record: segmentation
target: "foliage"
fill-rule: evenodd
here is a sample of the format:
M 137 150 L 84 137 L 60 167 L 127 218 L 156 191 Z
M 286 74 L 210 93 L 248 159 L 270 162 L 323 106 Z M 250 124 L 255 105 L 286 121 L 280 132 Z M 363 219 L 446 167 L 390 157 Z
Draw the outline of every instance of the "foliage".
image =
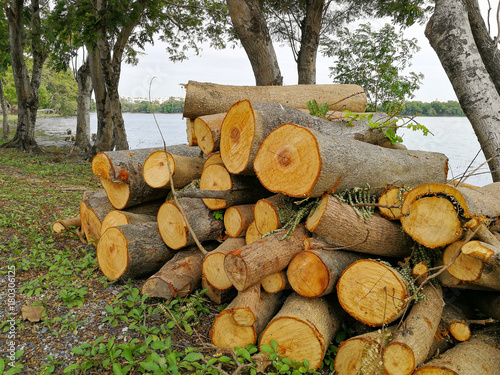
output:
M 277 350 L 279 346 L 275 340 L 271 340 L 270 345 L 261 345 L 262 352 L 267 353 L 272 364 L 277 371 L 278 372 L 268 372 L 269 375 L 283 374 L 300 375 L 306 373 L 317 373 L 313 370 L 309 369 L 309 363 L 306 359 L 302 362 L 298 362 L 295 360 L 291 360 L 287 358 L 280 355 Z
M 330 69 L 334 82 L 341 83 L 357 84 L 364 88 L 366 92 L 369 106 L 369 110 L 375 111 L 385 103 L 394 101 L 403 102 L 408 98 L 413 98 L 413 92 L 419 88 L 424 75 L 411 72 L 406 76 L 401 73 L 411 65 L 411 60 L 413 53 L 419 50 L 415 39 L 405 39 L 401 31 L 397 33 L 394 27 L 388 24 L 378 31 L 373 31 L 369 23 L 360 25 L 353 33 L 347 27 L 339 31 L 336 38 L 325 45 L 323 53 L 327 56 L 336 58 L 336 65 Z
M 318 105 L 317 101 L 315 99 L 306 103 L 309 110 L 310 114 L 317 117 L 326 118 L 326 116 L 329 110 L 329 106 L 328 103 L 323 103 L 322 105 Z
M 144 113 L 182 113 L 184 106 L 184 100 L 181 98 L 170 97 L 167 101 L 160 103 L 156 101 L 150 103 L 150 102 L 145 100 L 137 103 L 133 103 L 127 99 L 122 98 L 121 103 L 123 112 Z
M 400 115 L 409 116 L 421 115 L 426 116 L 465 116 L 462 109 L 460 105 L 457 101 L 452 101 L 442 102 L 436 101 L 429 103 L 418 101 L 406 101 L 403 105 L 401 110 L 399 113 Z

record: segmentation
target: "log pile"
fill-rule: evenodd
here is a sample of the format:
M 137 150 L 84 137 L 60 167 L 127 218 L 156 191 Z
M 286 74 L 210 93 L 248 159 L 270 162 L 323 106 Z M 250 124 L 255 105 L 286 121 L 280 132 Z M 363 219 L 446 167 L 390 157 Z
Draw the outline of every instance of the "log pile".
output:
M 235 99 L 208 84 L 202 88 L 212 94 L 189 93 L 203 84 L 189 83 L 184 114 L 192 124 L 188 138 L 200 147 L 177 146 L 169 149 L 136 150 L 99 153 L 92 162 L 93 172 L 100 176 L 104 191 L 85 193 L 79 208 L 82 234 L 96 245 L 100 269 L 109 279 L 145 278 L 141 293 L 170 300 L 202 287 L 215 304 L 230 303 L 214 320 L 209 334 L 214 345 L 225 348 L 244 347 L 248 344 L 268 345 L 275 340 L 279 354 L 299 362 L 307 360 L 311 369 L 319 369 L 330 344 L 345 321 L 357 330 L 339 345 L 334 367 L 338 374 L 500 374 L 499 324 L 479 329 L 477 323 L 500 319 L 500 234 L 500 183 L 480 188 L 447 184 L 447 157 L 439 153 L 385 148 L 383 134 L 378 134 L 366 123 L 356 123 L 348 129 L 343 122 L 316 118 L 274 99 L 271 93 L 259 102 L 249 91 Z M 342 108 L 360 112 L 366 98 L 339 84 L 340 96 L 346 88 L 353 94 Z M 222 96 L 233 103 L 212 109 L 206 102 Z

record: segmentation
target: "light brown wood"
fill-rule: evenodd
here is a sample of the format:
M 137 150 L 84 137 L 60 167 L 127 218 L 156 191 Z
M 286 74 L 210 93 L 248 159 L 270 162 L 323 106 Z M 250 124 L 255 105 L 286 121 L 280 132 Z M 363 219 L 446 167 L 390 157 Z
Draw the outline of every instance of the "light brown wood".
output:
M 85 236 L 87 241 L 97 247 L 97 241 L 100 238 L 101 232 L 102 221 L 109 211 L 114 210 L 104 190 L 101 190 L 95 191 L 88 191 L 84 192 L 80 205 L 80 215 L 82 228 L 82 232 Z
M 483 261 L 462 253 L 461 249 L 465 243 L 464 241 L 455 241 L 455 242 L 447 246 L 443 252 L 443 264 L 447 264 L 453 260 L 457 253 L 461 253 L 458 256 L 447 270 L 453 277 L 465 282 L 473 282 L 479 280 L 482 274 L 485 265 Z
M 250 223 L 247 229 L 245 236 L 245 241 L 247 245 L 257 241 L 262 238 L 262 234 L 257 229 L 255 221 L 251 222 L 253 223 Z
M 442 299 L 442 293 L 441 288 L 428 284 L 422 288 L 423 294 L 428 298 L 413 305 L 409 314 L 404 321 L 400 329 L 393 333 L 393 340 L 384 348 L 382 357 L 384 369 L 388 375 L 401 375 L 412 374 L 417 366 L 424 362 L 427 357 L 432 345 L 441 319 L 444 303 Z
M 227 276 L 224 269 L 224 261 L 226 254 L 232 251 L 243 247 L 246 243 L 243 238 L 228 238 L 214 250 L 207 255 L 203 261 L 202 270 L 203 275 L 207 283 L 211 285 L 214 289 L 224 290 L 232 287 L 232 283 Z
M 103 234 L 98 243 L 97 248 L 97 259 L 101 270 L 105 276 L 112 280 L 134 278 L 141 278 L 149 276 L 160 269 L 165 263 L 174 256 L 174 252 L 164 244 L 158 232 L 158 226 L 154 221 L 149 223 L 133 224 L 129 224 L 110 228 Z
M 361 87 L 356 85 L 337 85 L 333 84 L 317 85 L 264 86 L 235 86 L 201 82 L 189 81 L 186 87 L 186 96 L 183 117 L 195 119 L 194 118 L 204 115 L 227 112 L 236 101 L 245 99 L 276 103 L 296 108 L 307 109 L 307 102 L 314 100 L 321 104 L 328 103 L 331 110 L 343 111 L 347 109 L 353 112 L 363 112 L 366 108 L 366 95 Z
M 301 363 L 305 359 L 309 360 L 310 369 L 315 370 L 320 367 L 327 349 L 335 334 L 342 324 L 343 311 L 339 307 L 333 308 L 324 297 L 309 299 L 292 292 L 280 310 L 268 325 L 261 336 L 259 347 L 262 352 L 262 345 L 270 345 L 272 340 L 276 341 L 278 346 L 277 353 L 285 357 Z
M 399 188 L 393 188 L 387 190 L 381 194 L 378 201 L 379 205 L 386 206 L 399 206 L 398 208 L 394 208 L 380 207 L 379 209 L 381 214 L 385 217 L 392 220 L 399 220 L 401 216 L 401 207 L 403 200 L 403 195 L 404 191 Z
M 248 327 L 252 326 L 255 322 L 260 302 L 261 296 L 261 287 L 259 284 L 255 284 L 244 291 L 238 292 L 238 294 L 231 304 L 233 318 L 238 325 Z
M 461 250 L 463 254 L 485 262 L 494 266 L 500 266 L 500 248 L 485 242 L 474 240 L 468 242 L 462 246 Z
M 281 271 L 270 275 L 266 277 L 261 280 L 261 284 L 264 291 L 268 293 L 277 293 L 290 287 L 287 276 L 286 269 Z
M 200 286 L 202 274 L 201 268 L 204 256 L 195 245 L 182 251 L 176 252 L 174 256 L 159 269 L 156 273 L 146 280 L 142 287 L 141 291 L 142 295 L 146 294 L 150 297 L 156 297 L 165 299 L 169 302 L 172 298 L 179 297 L 183 297 L 189 294 Z
M 215 164 L 219 164 L 223 165 L 222 159 L 220 155 L 220 152 L 217 152 L 213 153 L 205 159 L 205 161 L 203 165 L 203 169 L 204 169 L 210 165 Z
M 424 260 L 421 262 L 417 263 L 412 269 L 412 274 L 415 279 L 415 284 L 419 285 L 427 278 L 428 274 L 428 267 Z
M 194 239 L 186 224 L 184 217 L 174 201 L 167 201 L 159 208 L 157 219 L 160 235 L 164 242 L 172 249 L 177 250 L 195 243 Z M 223 221 L 215 218 L 212 211 L 207 208 L 200 198 L 181 198 L 177 202 L 182 206 L 188 221 L 196 236 L 200 242 L 211 240 L 216 240 L 222 237 L 223 229 Z
M 350 265 L 363 257 L 363 255 L 345 251 L 309 250 L 304 250 L 296 255 L 291 261 L 287 270 L 287 276 L 291 286 L 296 292 L 302 296 L 310 298 L 322 296 L 333 292 L 341 273 Z
M 127 211 L 113 210 L 108 212 L 102 221 L 101 226 L 101 235 L 109 228 L 111 227 L 129 224 L 133 224 L 147 222 L 156 222 L 156 215 L 151 215 L 139 214 Z
M 500 375 L 500 327 L 496 325 L 474 333 L 470 340 L 460 343 L 448 350 L 438 357 L 426 363 L 414 372 L 415 375 Z
M 223 165 L 214 164 L 206 167 L 203 171 L 200 180 L 200 190 L 208 190 L 223 191 L 228 190 L 226 199 L 203 199 L 203 201 L 210 209 L 214 210 L 226 208 L 232 206 L 253 203 L 262 198 L 271 195 L 259 182 L 254 176 L 249 176 L 231 175 Z
M 257 241 L 231 252 L 226 255 L 224 263 L 224 268 L 227 276 L 237 290 L 241 291 L 259 282 L 264 278 L 274 273 L 279 272 L 286 268 L 291 259 L 302 250 L 303 238 L 308 235 L 303 224 L 299 224 L 288 240 L 281 240 L 286 233 L 278 233 Z
M 371 217 L 365 220 L 359 216 L 353 208 L 347 204 L 343 203 L 337 198 L 329 195 L 323 196 L 319 205 L 309 216 L 306 221 L 306 228 L 310 231 L 331 243 L 333 247 L 345 248 L 347 250 L 369 254 L 391 257 L 405 257 L 411 254 L 410 242 L 408 238 L 402 230 L 401 225 L 397 222 L 389 220 L 376 213 Z
M 265 234 L 274 230 L 281 228 L 284 223 L 281 222 L 280 211 L 284 217 L 288 216 L 292 213 L 286 203 L 289 198 L 282 194 L 276 194 L 269 197 L 258 200 L 254 207 L 254 216 L 257 229 L 260 233 Z
M 70 218 L 59 220 L 53 223 L 52 228 L 55 233 L 60 233 L 65 230 L 66 230 L 70 227 L 81 227 L 81 220 L 80 216 L 76 217 Z
M 328 136 L 315 130 L 288 123 L 282 125 L 270 133 L 261 144 L 254 161 L 254 169 L 261 183 L 270 191 L 296 197 L 312 196 L 317 197 L 334 190 L 338 192 L 345 190 L 368 185 L 379 188 L 399 182 L 411 186 L 416 186 L 426 181 L 445 182 L 447 169 L 447 157 L 442 154 L 429 152 L 388 149 L 346 138 Z M 225 164 L 224 153 L 220 150 Z
M 222 123 L 226 115 L 226 112 L 222 113 L 202 116 L 198 117 L 194 120 L 194 131 L 197 141 L 198 145 L 205 155 L 209 155 L 215 152 L 219 151 L 220 139 L 220 131 Z
M 465 314 L 461 308 L 454 304 L 448 303 L 444 306 L 443 313 L 441 320 L 442 320 L 442 324 L 445 328 L 451 335 L 455 339 L 459 341 L 465 341 L 471 338 L 471 330 Z
M 356 319 L 369 326 L 380 326 L 391 323 L 400 317 L 404 313 L 409 293 L 407 284 L 399 273 L 391 267 L 375 260 L 364 259 L 357 261 L 348 267 L 342 274 L 337 284 L 337 295 L 340 303 L 346 312 Z
M 478 280 L 471 282 L 465 282 L 455 277 L 447 270 L 440 273 L 438 277 L 440 282 L 443 287 L 448 287 L 464 289 L 477 290 L 500 290 L 500 268 L 489 265 L 486 265 L 484 268 L 480 278 Z M 443 266 L 443 262 L 442 259 L 438 259 L 435 263 L 435 267 Z
M 178 155 L 167 153 L 163 150 L 158 150 L 150 154 L 145 160 L 142 173 L 145 181 L 151 188 L 165 188 L 170 189 L 170 179 L 167 165 L 167 158 L 170 168 L 170 172 L 172 175 L 174 187 L 179 190 L 196 179 L 200 178 L 205 160 L 200 156 L 193 157 Z
M 227 208 L 224 213 L 224 225 L 226 234 L 230 237 L 236 238 L 237 237 L 244 237 L 246 233 L 248 227 L 250 223 L 254 221 L 254 204 L 249 204 L 245 205 L 241 205 L 233 206 Z

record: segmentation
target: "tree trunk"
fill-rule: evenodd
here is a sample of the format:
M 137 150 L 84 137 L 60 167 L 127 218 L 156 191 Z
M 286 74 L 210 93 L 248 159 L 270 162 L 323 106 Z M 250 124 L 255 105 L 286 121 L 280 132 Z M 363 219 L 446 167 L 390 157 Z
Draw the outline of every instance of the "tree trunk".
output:
M 414 372 L 415 375 L 500 375 L 500 327 L 496 325 L 474 333 L 471 339 L 460 343 L 448 350 L 438 357 L 426 363 Z
M 392 342 L 384 348 L 382 357 L 384 369 L 388 375 L 408 375 L 413 374 L 415 367 L 421 364 L 426 359 L 431 348 L 441 319 L 444 303 L 442 299 L 442 293 L 441 288 L 427 283 L 422 292 L 428 298 L 413 305 L 408 316 L 403 323 L 401 328 L 394 333 Z
M 500 181 L 500 158 L 497 157 L 500 152 L 500 130 L 497 125 L 500 120 L 498 109 L 500 105 L 500 97 L 482 60 L 473 37 L 465 4 L 461 1 L 445 0 L 436 1 L 434 13 L 427 25 L 425 33 L 431 45 L 436 52 L 448 76 L 458 98 L 460 105 L 470 121 L 487 160 L 494 181 Z
M 303 249 L 303 238 L 308 235 L 303 225 L 299 225 L 295 229 L 290 238 L 286 240 L 282 240 L 284 233 L 278 233 L 252 243 L 230 253 L 225 256 L 224 267 L 227 276 L 237 290 L 242 291 L 256 283 L 260 282 L 263 278 L 280 271 L 286 268 L 291 259 Z
M 253 204 L 242 205 L 232 206 L 227 208 L 224 213 L 224 224 L 225 230 L 228 236 L 233 238 L 240 237 L 244 237 L 246 233 L 248 227 L 250 223 L 254 221 L 254 213 L 253 209 L 255 205 Z
M 248 204 L 253 203 L 262 198 L 271 195 L 260 183 L 254 176 L 232 175 L 228 171 L 223 165 L 211 165 L 203 170 L 200 180 L 200 190 L 229 191 L 226 198 L 222 199 L 212 199 L 206 198 L 202 201 L 212 210 L 216 210 L 225 208 L 236 205 Z
M 211 285 L 214 289 L 224 290 L 232 287 L 232 283 L 227 276 L 224 269 L 224 258 L 230 251 L 236 250 L 245 246 L 245 240 L 242 238 L 228 238 L 219 246 L 204 257 L 202 269 L 203 276 L 207 283 Z
M 22 0 L 11 0 L 5 10 L 8 19 L 9 31 L 9 40 L 12 68 L 18 102 L 18 120 L 16 132 L 13 139 L 1 146 L 7 148 L 17 148 L 23 151 L 30 152 L 42 152 L 35 139 L 35 127 L 37 112 L 39 105 L 38 95 L 43 65 L 47 56 L 41 38 L 41 24 L 40 15 L 43 11 L 40 7 L 39 0 L 31 0 L 29 12 L 31 16 L 30 32 L 32 41 L 31 46 L 31 52 L 33 61 L 31 77 L 24 59 L 24 44 L 25 32 L 24 19 L 26 10 Z
M 346 312 L 356 319 L 369 326 L 381 326 L 392 322 L 401 317 L 404 312 L 409 294 L 408 285 L 400 273 L 389 266 L 374 260 L 365 259 L 357 261 L 348 267 L 342 274 L 337 284 L 337 293 L 339 301 Z
M 307 250 L 299 253 L 291 260 L 287 270 L 287 276 L 292 288 L 301 296 L 311 298 L 323 296 L 332 293 L 342 272 L 350 265 L 364 256 L 359 254 L 343 251 L 313 250 Z
M 306 10 L 305 17 L 301 25 L 301 40 L 297 58 L 298 84 L 316 84 L 316 61 L 320 38 L 320 34 L 325 3 L 325 0 L 310 0 L 306 2 Z
M 0 102 L 2 113 L 2 140 L 6 140 L 9 138 L 10 134 L 10 129 L 8 121 L 8 115 L 6 102 L 4 92 L 4 87 L 3 80 L 4 79 L 0 78 Z
M 184 217 L 174 201 L 167 201 L 160 207 L 157 219 L 160 233 L 163 240 L 170 248 L 177 250 L 195 243 L 194 239 L 190 231 L 188 231 Z M 207 208 L 200 198 L 181 198 L 177 200 L 182 207 L 187 217 L 189 223 L 200 243 L 201 242 L 211 240 L 216 240 L 222 237 L 223 229 L 223 221 L 215 218 L 212 211 Z
M 340 307 L 333 308 L 323 297 L 310 299 L 292 293 L 287 299 L 281 309 L 267 326 L 261 336 L 259 347 L 262 352 L 262 345 L 271 345 L 271 341 L 275 340 L 278 346 L 277 351 L 279 355 L 298 362 L 308 360 L 310 369 L 315 370 L 320 367 L 329 345 L 338 329 L 341 327 L 343 314 Z
M 103 234 L 98 243 L 97 248 L 97 259 L 101 270 L 105 276 L 112 280 L 134 278 L 142 278 L 150 275 L 157 271 L 170 259 L 174 256 L 175 252 L 167 247 L 163 242 L 158 233 L 158 226 L 154 221 L 149 223 L 129 224 L 110 228 Z
M 146 294 L 150 297 L 156 297 L 165 299 L 169 301 L 177 296 L 184 297 L 200 286 L 202 272 L 201 271 L 204 256 L 195 245 L 191 248 L 178 252 L 169 260 L 152 276 L 144 283 L 141 290 L 141 294 Z
M 126 211 L 112 210 L 106 215 L 102 221 L 101 226 L 101 237 L 106 230 L 112 227 L 124 225 L 129 224 L 138 224 L 146 222 L 156 222 L 156 215 L 140 214 Z
M 500 217 L 500 184 L 495 183 L 479 188 L 456 187 L 442 184 L 427 183 L 416 187 L 406 194 L 401 209 L 401 221 L 404 231 L 418 242 L 426 247 L 434 248 L 448 245 L 460 238 L 465 226 L 473 229 L 483 221 L 488 226 L 495 222 Z
M 278 62 L 264 15 L 262 11 L 258 0 L 228 0 L 227 3 L 228 10 L 234 27 L 250 61 L 254 74 L 257 86 L 281 86 L 283 82 Z
M 448 159 L 444 154 L 430 152 L 388 149 L 346 138 L 332 137 L 311 129 L 292 124 L 284 124 L 270 133 L 262 143 L 254 161 L 255 172 L 263 185 L 270 191 L 296 197 L 317 197 L 334 190 L 339 192 L 361 186 L 381 187 L 399 182 L 411 186 L 415 186 L 428 181 L 444 183 L 446 180 Z
M 90 140 L 91 136 L 90 125 L 90 115 L 91 95 L 93 90 L 92 85 L 92 78 L 90 73 L 89 60 L 90 56 L 88 55 L 86 60 L 77 71 L 76 78 L 78 86 L 77 118 L 77 122 L 75 140 L 75 147 L 84 152 L 89 153 L 91 149 L 91 145 Z
M 222 113 L 197 117 L 194 121 L 194 132 L 197 140 L 197 144 L 205 155 L 209 155 L 215 152 L 219 151 L 220 143 L 220 131 L 222 123 L 226 115 L 226 112 Z
M 377 213 L 366 219 L 362 218 L 351 206 L 330 195 L 324 195 L 316 209 L 312 211 L 306 221 L 306 228 L 310 231 L 328 241 L 332 247 L 339 247 L 358 252 L 386 257 L 406 257 L 411 255 L 411 245 L 410 240 L 398 223 L 384 218 Z
M 240 86 L 222 85 L 189 81 L 187 88 L 183 117 L 194 119 L 200 116 L 226 112 L 238 101 L 247 100 L 254 102 L 260 102 L 275 103 L 309 112 L 307 105 L 309 101 L 315 100 L 320 104 L 327 103 L 331 110 L 343 111 L 347 109 L 353 112 L 364 112 L 366 108 L 366 95 L 363 88 L 357 85 L 326 84 L 318 85 L 259 86 Z

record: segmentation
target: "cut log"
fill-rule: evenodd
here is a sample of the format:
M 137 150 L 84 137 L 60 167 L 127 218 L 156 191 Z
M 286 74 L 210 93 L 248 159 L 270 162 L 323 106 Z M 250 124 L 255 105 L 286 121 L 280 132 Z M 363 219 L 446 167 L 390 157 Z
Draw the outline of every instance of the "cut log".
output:
M 157 219 L 160 235 L 164 242 L 172 249 L 177 250 L 195 243 L 194 239 L 186 224 L 184 217 L 174 201 L 167 201 L 159 208 Z M 207 208 L 200 198 L 181 198 L 177 200 L 185 212 L 188 221 L 194 232 L 199 242 L 212 240 L 216 240 L 222 237 L 224 226 L 223 221 L 215 218 L 212 211 Z
M 224 166 L 215 164 L 207 167 L 203 170 L 200 180 L 200 190 L 208 190 L 223 191 L 228 190 L 226 199 L 203 199 L 203 201 L 210 209 L 214 210 L 226 208 L 232 206 L 253 203 L 262 198 L 271 195 L 259 182 L 255 177 L 249 176 L 231 175 Z
M 415 375 L 500 375 L 500 325 L 495 325 L 474 333 L 470 340 L 460 343 L 445 352 L 440 356 L 426 363 L 414 372 Z
M 203 165 L 203 169 L 204 169 L 210 165 L 215 164 L 219 164 L 223 165 L 223 162 L 219 152 L 215 152 L 206 158 L 204 163 Z
M 186 96 L 183 117 L 194 119 L 199 116 L 227 112 L 233 104 L 239 100 L 248 99 L 252 101 L 258 101 L 276 103 L 300 109 L 307 109 L 307 102 L 314 100 L 321 104 L 325 103 L 329 104 L 330 110 L 358 112 L 364 112 L 366 108 L 366 95 L 362 87 L 355 85 L 339 85 L 335 84 L 321 85 L 262 86 L 235 86 L 189 81 L 186 87 Z
M 224 268 L 227 276 L 237 290 L 241 291 L 259 282 L 264 278 L 270 275 L 281 271 L 286 268 L 293 257 L 303 249 L 303 238 L 307 236 L 307 232 L 303 224 L 299 224 L 288 240 L 282 240 L 284 233 L 277 233 L 247 245 L 226 255 L 224 263 Z
M 198 117 L 194 120 L 194 130 L 198 145 L 204 154 L 209 155 L 215 152 L 219 151 L 220 139 L 220 131 L 222 123 L 226 115 L 225 111 L 224 113 L 215 114 L 202 116 Z
M 271 345 L 272 340 L 276 341 L 278 354 L 292 360 L 299 362 L 308 360 L 310 369 L 315 370 L 320 367 L 327 349 L 335 334 L 342 324 L 343 313 L 339 307 L 333 308 L 323 297 L 311 299 L 305 298 L 293 292 L 287 299 L 280 310 L 268 325 L 261 336 L 259 347 L 262 352 L 263 345 Z
M 202 288 L 206 291 L 205 294 L 212 302 L 219 305 L 225 303 L 229 302 L 237 295 L 237 290 L 233 287 L 228 288 L 223 290 L 215 288 L 211 285 L 202 277 Z
M 384 206 L 398 206 L 398 208 L 379 207 L 380 213 L 385 217 L 392 220 L 399 220 L 401 216 L 401 207 L 403 200 L 403 195 L 405 191 L 400 188 L 392 188 L 387 190 L 381 194 L 378 201 L 379 205 Z
M 489 265 L 486 265 L 484 268 L 480 278 L 478 280 L 471 282 L 465 282 L 455 277 L 447 270 L 440 273 L 438 277 L 440 282 L 443 287 L 449 287 L 466 289 L 477 290 L 500 290 L 500 268 Z M 443 266 L 442 259 L 438 259 L 435 264 L 436 267 Z
M 224 269 L 224 261 L 226 254 L 234 250 L 241 248 L 246 244 L 244 238 L 228 238 L 214 250 L 204 257 L 202 269 L 203 276 L 208 284 L 210 284 L 214 289 L 224 290 L 232 287 L 232 283 L 227 276 Z
M 80 215 L 82 227 L 82 231 L 88 242 L 96 246 L 96 241 L 100 239 L 102 222 L 107 213 L 114 209 L 109 200 L 106 194 L 102 189 L 98 191 L 86 191 L 83 195 L 82 200 L 80 203 Z
M 260 233 L 265 234 L 274 230 L 281 228 L 284 223 L 281 218 L 288 219 L 292 212 L 286 202 L 291 199 L 282 194 L 276 194 L 269 197 L 261 199 L 255 204 L 254 211 L 255 222 L 257 229 Z
M 262 238 L 262 234 L 257 229 L 255 221 L 253 221 L 248 227 L 245 236 L 245 241 L 247 245 L 257 241 Z
M 228 236 L 233 238 L 240 237 L 244 237 L 246 233 L 248 227 L 250 223 L 254 221 L 254 204 L 249 204 L 245 205 L 232 206 L 227 208 L 224 213 L 224 224 L 225 230 Z
M 189 146 L 196 146 L 199 144 L 198 143 L 194 129 L 194 119 L 186 118 L 186 125 L 187 141 Z
M 60 233 L 65 230 L 66 230 L 71 227 L 81 227 L 81 219 L 79 215 L 78 217 L 63 219 L 64 220 L 59 220 L 53 223 L 52 228 L 55 233 Z
M 179 190 L 196 179 L 200 178 L 203 165 L 205 160 L 199 156 L 193 157 L 170 154 L 162 150 L 158 150 L 150 154 L 145 160 L 142 173 L 144 177 L 144 181 L 152 188 L 165 188 L 170 189 L 170 179 L 167 165 L 167 156 L 169 161 L 170 171 L 172 175 L 174 187 Z
M 150 223 L 130 224 L 110 228 L 102 235 L 97 246 L 97 259 L 101 270 L 105 276 L 112 280 L 133 278 L 137 279 L 149 276 L 160 269 L 168 260 L 172 258 L 175 252 L 168 248 L 161 239 L 158 230 L 158 225 L 154 222 L 148 222 Z
M 392 331 L 395 331 L 395 325 L 382 330 L 378 330 L 359 335 L 346 340 L 341 343 L 338 348 L 334 366 L 336 372 L 340 375 L 362 374 L 379 375 L 385 375 L 382 363 L 382 349 L 391 339 Z
M 324 249 L 329 250 L 334 250 L 334 246 L 326 240 L 319 236 L 313 233 L 313 236 L 308 238 L 304 239 L 304 250 L 320 250 Z
M 290 287 L 287 276 L 286 270 L 269 275 L 261 280 L 261 284 L 264 291 L 268 293 L 277 293 Z
M 156 221 L 156 215 L 149 215 L 139 214 L 131 212 L 126 211 L 112 210 L 106 215 L 102 221 L 101 226 L 101 235 L 109 228 L 111 227 L 129 224 L 137 224 L 147 222 L 152 222 Z
M 401 317 L 405 309 L 409 295 L 408 285 L 399 272 L 398 272 L 391 267 L 375 260 L 364 259 L 357 261 L 348 267 L 342 274 L 337 284 L 337 293 L 339 301 L 342 306 L 352 317 L 369 326 L 381 326 L 392 322 Z
M 471 330 L 469 324 L 467 320 L 464 312 L 456 305 L 450 303 L 446 303 L 444 307 L 441 322 L 444 327 L 451 335 L 455 339 L 459 341 L 465 341 L 470 339 L 471 335 Z
M 465 243 L 464 241 L 455 241 L 455 242 L 447 246 L 443 252 L 443 264 L 447 264 L 453 260 L 457 255 L 457 253 L 460 253 L 447 270 L 452 276 L 464 282 L 473 282 L 479 280 L 482 274 L 485 265 L 483 261 L 462 253 L 461 249 Z
M 335 246 L 344 247 L 348 250 L 387 257 L 408 257 L 411 253 L 411 241 L 402 230 L 399 223 L 384 218 L 377 213 L 365 220 L 358 215 L 352 206 L 343 203 L 337 198 L 326 194 L 321 200 L 319 206 L 313 211 L 310 214 L 306 221 L 306 228 L 312 232 L 326 240 Z
M 364 256 L 360 254 L 344 251 L 310 250 L 299 252 L 291 261 L 287 270 L 287 276 L 291 286 L 301 296 L 310 298 L 323 296 L 333 292 L 337 283 L 338 279 L 344 270 L 350 265 Z
M 201 284 L 202 271 L 201 271 L 204 254 L 200 252 L 196 246 L 192 246 L 182 251 L 176 252 L 174 256 L 167 262 L 152 276 L 144 283 L 141 290 L 141 294 L 165 299 L 168 301 L 176 297 L 183 297 L 189 294 L 194 290 L 198 288 Z
M 233 174 L 254 174 L 253 168 L 254 160 L 260 145 L 269 133 L 285 123 L 292 123 L 302 127 L 315 129 L 323 133 L 337 137 L 361 140 L 365 142 L 377 144 L 387 139 L 384 133 L 379 130 L 375 130 L 364 122 L 355 122 L 348 127 L 343 121 L 335 122 L 307 114 L 293 108 L 286 107 L 278 103 L 265 103 L 246 100 L 237 101 L 229 110 L 221 126 L 220 150 L 222 158 L 227 169 Z
M 382 357 L 384 369 L 388 375 L 401 375 L 412 374 L 417 366 L 424 362 L 427 357 L 433 343 L 442 315 L 444 303 L 442 299 L 442 293 L 441 288 L 428 284 L 422 288 L 423 294 L 428 298 L 413 305 L 409 314 L 402 325 L 400 329 L 393 334 L 393 340 L 384 348 Z
M 427 278 L 428 274 L 428 267 L 425 261 L 422 261 L 418 263 L 412 268 L 412 274 L 415 279 L 415 284 L 419 285 Z
M 404 229 L 414 240 L 427 247 L 432 248 L 445 246 L 459 239 L 462 235 L 464 226 L 463 222 L 476 218 L 472 222 L 494 222 L 500 217 L 500 183 L 495 183 L 479 188 L 456 187 L 435 183 L 427 183 L 416 187 L 406 194 L 401 210 L 402 215 L 401 220 Z
M 481 241 L 474 240 L 468 242 L 462 246 L 461 250 L 463 254 L 485 262 L 491 265 L 495 266 L 500 267 L 500 247 Z
M 278 310 L 281 305 L 281 294 L 270 294 L 262 291 L 257 295 L 255 290 L 260 290 L 260 285 L 256 285 L 255 287 L 243 292 L 239 292 L 237 296 L 228 306 L 228 307 L 215 317 L 210 333 L 210 337 L 213 344 L 218 347 L 234 349 L 235 345 L 244 349 L 248 344 L 256 344 L 257 339 L 270 320 Z M 239 325 L 236 319 L 245 320 L 245 325 Z M 253 324 L 249 325 L 244 316 L 253 320 Z M 248 304 L 252 305 L 251 309 Z
M 254 161 L 255 172 L 263 185 L 272 192 L 281 193 L 294 197 L 318 197 L 325 193 L 334 190 L 338 192 L 367 185 L 379 188 L 401 182 L 409 186 L 415 186 L 428 181 L 442 183 L 446 181 L 448 159 L 442 154 L 430 152 L 388 149 L 346 138 L 331 137 L 312 129 L 292 124 L 283 124 L 269 134 L 260 146 Z M 221 148 L 222 159 L 226 162 Z

